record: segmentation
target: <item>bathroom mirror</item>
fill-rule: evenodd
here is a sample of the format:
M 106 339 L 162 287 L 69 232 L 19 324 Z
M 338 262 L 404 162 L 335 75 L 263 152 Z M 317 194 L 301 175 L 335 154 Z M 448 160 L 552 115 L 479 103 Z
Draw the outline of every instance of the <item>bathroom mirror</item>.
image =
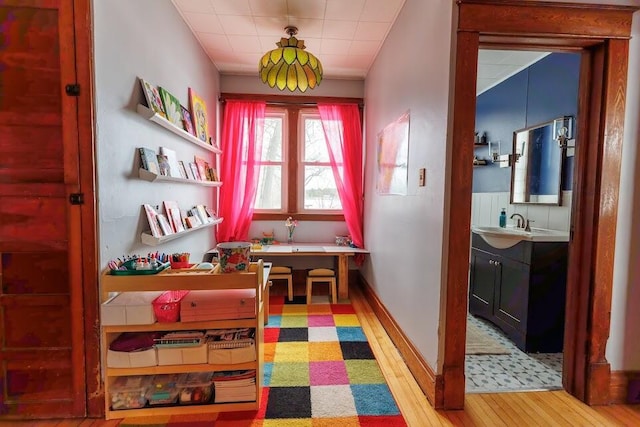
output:
M 513 137 L 513 148 L 511 182 L 511 203 L 518 204 L 530 204 L 561 205 L 561 187 L 562 167 L 566 151 L 566 141 L 573 138 L 573 116 L 564 116 L 553 120 L 523 129 L 515 131 Z

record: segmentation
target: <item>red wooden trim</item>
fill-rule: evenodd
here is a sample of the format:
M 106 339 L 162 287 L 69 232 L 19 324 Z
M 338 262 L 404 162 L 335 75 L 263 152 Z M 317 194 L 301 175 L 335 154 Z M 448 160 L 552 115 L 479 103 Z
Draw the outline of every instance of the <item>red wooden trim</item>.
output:
M 254 94 L 226 93 L 221 93 L 220 98 L 219 99 L 223 102 L 227 99 L 256 100 L 262 100 L 266 102 L 297 104 L 303 104 L 301 105 L 320 103 L 350 103 L 363 104 L 363 98 L 322 97 L 318 96 L 306 96 L 284 95 Z
M 344 214 L 304 214 L 296 213 L 295 219 L 301 221 L 344 221 Z M 254 213 L 253 220 L 286 220 L 292 214 L 286 213 Z
M 456 111 L 453 120 L 453 134 L 450 153 L 451 163 L 451 187 L 447 226 L 448 238 L 447 257 L 450 261 L 447 265 L 447 286 L 446 293 L 447 307 L 445 313 L 445 329 L 441 335 L 444 340 L 444 358 L 443 369 L 444 385 L 442 407 L 448 409 L 462 409 L 464 405 L 464 365 L 466 338 L 467 298 L 469 267 L 470 226 L 459 226 L 471 223 L 471 204 L 473 169 L 473 141 L 475 125 L 476 79 L 479 38 L 477 33 L 458 33 L 457 45 L 456 76 L 454 99 L 454 104 L 466 106 Z
M 564 3 L 505 1 L 459 0 L 460 6 L 458 29 L 464 31 L 468 31 L 491 34 L 536 35 L 561 35 L 569 37 L 598 38 L 629 38 L 631 27 L 632 14 L 635 8 L 622 6 L 610 6 Z
M 567 317 L 565 348 L 570 342 L 576 349 L 566 358 L 563 381 L 569 392 L 590 404 L 606 401 L 609 375 L 609 367 L 604 355 L 609 326 L 609 315 L 612 286 L 613 250 L 615 243 L 615 213 L 618 199 L 619 159 L 618 155 L 624 115 L 624 95 L 626 87 L 626 52 L 632 15 L 637 8 L 594 5 L 558 4 L 488 0 L 459 0 L 458 37 L 467 38 L 465 33 L 495 36 L 491 42 L 498 43 L 503 36 L 506 45 L 513 45 L 513 37 L 520 41 L 524 37 L 553 36 L 558 40 L 566 39 L 566 47 L 572 49 L 577 46 L 571 40 L 577 38 L 609 39 L 588 48 L 594 52 L 587 70 L 583 67 L 581 78 L 581 98 L 589 91 L 589 101 L 582 99 L 579 126 L 584 143 L 577 149 L 573 207 L 573 237 L 569 263 Z M 456 333 L 456 328 L 462 328 L 458 303 L 466 289 L 459 281 L 468 268 L 467 264 L 452 267 L 449 261 L 447 281 L 446 322 L 447 335 L 454 333 L 455 343 L 448 344 L 446 336 L 443 373 L 445 390 L 445 409 L 451 403 L 455 409 L 464 397 L 463 378 L 456 374 L 456 368 L 464 363 L 464 357 L 459 355 L 459 346 L 464 346 L 464 334 Z M 474 118 L 460 119 L 470 115 L 469 110 L 474 104 L 457 98 L 458 89 L 464 91 L 466 81 L 476 81 L 476 70 L 464 63 L 474 62 L 478 52 L 461 54 L 459 44 L 456 71 L 456 96 L 454 100 L 454 132 L 453 143 L 473 131 Z M 451 214 L 456 227 L 449 229 L 449 244 L 457 247 L 448 249 L 448 260 L 459 260 L 461 247 L 457 242 L 461 236 L 466 237 L 468 250 L 468 215 Z M 450 191 L 451 205 L 469 207 L 466 203 L 456 203 L 459 193 L 467 190 L 471 183 L 467 176 L 457 174 L 455 164 L 468 161 L 464 152 L 460 155 L 454 146 L 456 154 L 453 164 Z M 603 156 L 605 142 L 612 138 L 613 147 L 606 152 L 614 159 Z M 621 72 L 616 73 L 614 63 L 623 61 Z M 605 327 L 596 326 L 604 316 Z M 599 57 L 607 58 L 603 66 L 599 62 Z M 584 16 L 593 21 L 585 23 Z
M 608 386 L 610 373 L 610 368 L 606 358 L 606 345 L 609 335 L 617 214 L 624 124 L 628 54 L 628 40 L 610 40 L 605 58 L 605 76 L 602 118 L 602 139 L 599 162 L 600 166 L 600 194 L 597 213 L 598 221 L 597 227 L 594 231 L 596 239 L 594 266 L 591 283 L 592 307 L 589 320 L 591 326 L 589 356 L 588 378 L 586 402 L 592 405 L 609 404 Z
M 588 89 L 579 91 L 577 127 L 584 143 L 576 147 L 574 170 L 572 222 L 572 238 L 569 248 L 568 266 L 563 368 L 563 385 L 565 390 L 584 401 L 587 359 L 587 314 L 589 310 L 589 293 L 584 284 L 589 282 L 591 274 L 592 249 L 595 245 L 590 224 L 593 224 L 596 206 L 595 196 L 598 190 L 588 172 L 597 169 L 597 153 L 600 136 L 600 124 L 599 120 L 601 108 L 604 52 L 604 44 L 585 52 L 581 57 L 580 87 Z
M 97 234 L 95 173 L 94 100 L 93 81 L 94 69 L 93 56 L 91 3 L 84 0 L 73 0 L 76 56 L 80 59 L 76 61 L 76 81 L 81 85 L 81 93 L 77 100 L 77 117 L 79 148 L 79 189 L 84 195 L 85 203 L 80 206 L 80 236 L 73 236 L 78 239 L 82 253 L 82 274 L 80 286 L 84 316 L 84 358 L 85 376 L 83 380 L 86 385 L 86 414 L 91 417 L 102 417 L 104 413 L 104 398 L 101 377 L 100 357 L 98 276 L 99 276 Z
M 609 386 L 610 404 L 623 404 L 627 403 L 629 381 L 633 379 L 640 379 L 640 371 L 613 371 L 611 374 L 611 378 Z
M 77 98 L 65 95 L 65 85 L 77 83 L 74 14 L 74 3 L 70 1 L 63 1 L 58 14 L 60 56 L 60 87 L 63 122 L 62 130 L 64 175 L 64 180 L 67 196 L 80 191 L 79 178 L 79 142 L 77 115 L 78 111 Z M 82 237 L 80 231 L 81 217 L 80 206 L 74 206 L 69 204 L 65 207 L 67 212 L 68 264 L 70 302 L 69 306 L 71 330 L 71 359 L 73 367 L 72 376 L 72 386 L 74 403 L 73 415 L 86 415 L 85 342 L 83 316 L 83 281 L 82 277 L 83 265 L 78 261 L 83 259 Z

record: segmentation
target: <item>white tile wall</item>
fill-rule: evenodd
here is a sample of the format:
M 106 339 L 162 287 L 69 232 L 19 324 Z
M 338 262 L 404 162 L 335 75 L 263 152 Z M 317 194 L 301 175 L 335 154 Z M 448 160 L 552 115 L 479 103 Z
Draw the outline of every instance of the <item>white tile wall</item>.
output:
M 564 191 L 562 195 L 562 206 L 535 205 L 529 204 L 517 204 L 513 205 L 509 204 L 510 196 L 509 192 L 499 193 L 473 193 L 472 198 L 471 224 L 478 226 L 499 226 L 499 216 L 502 208 L 506 208 L 507 216 L 507 225 L 515 225 L 515 219 L 509 219 L 513 213 L 518 213 L 531 221 L 531 227 L 549 229 L 563 231 L 569 231 L 571 215 L 571 204 L 572 191 Z

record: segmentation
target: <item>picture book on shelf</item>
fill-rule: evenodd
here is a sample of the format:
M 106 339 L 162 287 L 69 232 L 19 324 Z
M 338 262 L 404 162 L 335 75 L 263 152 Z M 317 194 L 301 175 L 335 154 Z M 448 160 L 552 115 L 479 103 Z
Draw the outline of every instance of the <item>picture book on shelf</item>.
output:
M 160 147 L 160 154 L 166 156 L 169 167 L 169 172 L 168 176 L 180 178 L 181 177 L 179 165 L 176 153 L 174 150 L 164 147 Z
M 195 180 L 203 180 L 200 175 L 198 168 L 195 162 L 190 162 L 189 165 L 190 168 Z
M 195 136 L 196 136 L 196 132 L 193 123 L 193 121 L 191 113 L 188 109 L 181 105 L 182 121 L 183 127 L 185 131 Z
M 158 175 L 160 174 L 159 165 L 157 159 L 157 155 L 155 151 L 149 148 L 144 147 L 140 147 L 139 150 L 141 163 L 141 167 L 146 170 L 154 174 Z
M 203 99 L 191 88 L 188 89 L 189 95 L 190 108 L 193 120 L 193 124 L 196 132 L 196 135 L 201 141 L 208 142 L 209 135 L 207 119 L 207 114 L 206 105 Z
M 184 229 L 180 215 L 180 210 L 176 201 L 165 200 L 163 203 L 166 215 L 168 218 L 171 226 L 174 232 L 184 231 Z
M 164 236 L 174 234 L 174 232 L 167 218 L 164 214 L 157 214 L 157 218 L 160 228 Z
M 159 91 L 163 104 L 166 114 L 168 120 L 178 128 L 183 129 L 182 120 L 182 116 L 181 105 L 178 99 L 164 88 L 160 87 Z
M 143 207 L 145 211 L 150 228 L 152 236 L 157 237 L 161 237 L 163 234 L 158 221 L 158 212 L 152 206 L 148 204 L 144 204 Z
M 157 163 L 158 161 L 160 175 L 165 176 L 171 176 L 170 167 L 167 156 L 162 154 L 158 154 L 157 157 Z
M 207 172 L 206 166 L 206 162 L 207 163 L 205 159 L 197 156 L 194 156 L 194 160 L 197 167 L 198 173 L 201 181 L 208 181 L 209 179 Z
M 182 160 L 179 160 L 178 163 L 180 176 L 184 179 L 188 179 L 188 177 L 184 163 Z
M 165 118 L 167 117 L 164 108 L 160 94 L 158 88 L 141 78 L 139 78 L 142 86 L 147 106 L 155 113 Z

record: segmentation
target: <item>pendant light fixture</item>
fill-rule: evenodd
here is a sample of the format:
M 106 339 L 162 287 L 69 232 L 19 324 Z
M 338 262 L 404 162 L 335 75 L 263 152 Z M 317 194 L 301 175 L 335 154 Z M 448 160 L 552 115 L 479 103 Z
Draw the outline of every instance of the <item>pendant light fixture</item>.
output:
M 259 63 L 259 71 L 262 81 L 272 87 L 276 87 L 281 90 L 288 89 L 293 92 L 297 89 L 304 93 L 309 88 L 314 89 L 322 81 L 322 66 L 318 58 L 305 50 L 304 41 L 296 38 L 298 30 L 295 26 L 287 26 L 284 31 L 289 35 L 288 39 L 283 37 L 280 41 L 275 44 L 279 47 L 264 54 Z

